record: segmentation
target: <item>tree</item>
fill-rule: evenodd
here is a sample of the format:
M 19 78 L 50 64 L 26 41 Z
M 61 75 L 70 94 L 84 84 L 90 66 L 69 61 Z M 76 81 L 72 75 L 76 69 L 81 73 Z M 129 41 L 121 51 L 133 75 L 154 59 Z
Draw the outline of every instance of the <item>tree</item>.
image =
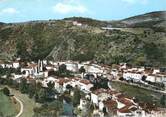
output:
M 0 112 L 0 117 L 4 117 L 4 116 L 2 112 Z
M 44 103 L 47 98 L 46 90 L 43 88 L 42 87 L 38 93 L 38 102 L 43 103 Z
M 143 74 L 142 81 L 146 81 L 146 76 L 144 75 Z
M 34 98 L 35 98 L 35 102 L 39 102 L 39 96 L 37 92 L 36 91 Z
M 81 66 L 81 68 L 79 70 L 80 73 L 85 73 L 86 70 L 85 70 L 84 66 Z
M 69 83 L 67 86 L 66 84 L 66 89 L 71 90 L 73 88 Z
M 74 91 L 73 100 L 73 105 L 76 106 L 80 103 L 81 94 L 80 90 L 76 87 Z
M 67 65 L 63 64 L 59 66 L 59 72 L 61 73 L 65 73 L 67 70 L 66 66 Z
M 10 94 L 10 92 L 8 88 L 6 87 L 4 88 L 3 89 L 3 93 L 7 96 L 11 95 Z
M 68 90 L 69 94 L 73 88 L 69 83 L 67 86 L 66 84 L 66 89 Z
M 27 93 L 28 92 L 27 81 L 24 77 L 21 81 L 19 88 L 22 94 L 23 93 Z
M 12 86 L 13 84 L 13 79 L 9 78 L 7 78 L 7 82 L 9 86 Z
M 122 77 L 120 77 L 119 80 L 123 81 L 125 79 Z
M 30 98 L 34 98 L 33 97 L 35 94 L 36 88 L 35 81 L 34 83 L 30 83 L 28 87 L 28 93 Z
M 20 56 L 21 58 L 26 60 L 29 56 L 29 54 L 27 50 L 27 45 L 25 39 L 24 39 L 20 37 L 19 40 L 18 38 L 16 44 L 17 56 Z
M 106 107 L 104 107 L 103 110 L 104 115 L 108 114 L 107 113 Z
M 55 85 L 55 83 L 50 81 L 48 84 L 47 82 L 47 84 L 49 91 L 52 91 Z
M 41 82 L 37 82 L 36 85 L 36 92 L 38 92 L 42 87 L 42 83 Z
M 83 65 L 79 70 L 79 72 L 83 74 L 83 78 L 84 76 L 84 74 L 86 71 Z
M 166 107 L 166 95 L 163 95 L 160 99 L 160 104 L 163 106 L 161 107 Z
M 35 107 L 34 110 L 34 116 L 32 117 L 43 117 L 41 116 L 46 117 L 44 116 L 51 117 L 59 117 L 59 116 L 63 111 L 63 103 L 59 101 L 56 100 L 54 101 L 53 102 L 44 104 L 40 107 Z
M 47 83 L 47 97 L 45 98 L 49 98 L 54 96 L 55 95 L 54 91 L 56 91 L 54 89 L 55 83 L 50 81 L 51 82 Z

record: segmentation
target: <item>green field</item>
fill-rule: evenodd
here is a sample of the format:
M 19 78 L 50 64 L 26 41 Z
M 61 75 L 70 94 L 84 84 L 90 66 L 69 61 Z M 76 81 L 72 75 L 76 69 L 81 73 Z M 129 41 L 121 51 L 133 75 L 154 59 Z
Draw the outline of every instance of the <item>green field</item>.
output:
M 158 93 L 148 90 L 141 88 L 136 87 L 138 86 L 133 86 L 129 85 L 114 81 L 114 82 L 111 83 L 111 86 L 115 89 L 119 91 L 124 93 L 125 94 L 130 97 L 136 97 L 136 98 L 140 100 L 138 101 L 145 102 L 154 103 L 159 106 L 161 106 L 160 103 L 160 99 L 162 95 L 163 94 Z
M 17 113 L 15 109 L 15 107 L 12 103 L 12 99 L 11 101 L 10 98 L 5 95 L 4 95 L 2 91 L 0 91 L 0 117 L 3 116 L 4 117 L 8 117 L 6 116 L 10 117 L 14 117 Z

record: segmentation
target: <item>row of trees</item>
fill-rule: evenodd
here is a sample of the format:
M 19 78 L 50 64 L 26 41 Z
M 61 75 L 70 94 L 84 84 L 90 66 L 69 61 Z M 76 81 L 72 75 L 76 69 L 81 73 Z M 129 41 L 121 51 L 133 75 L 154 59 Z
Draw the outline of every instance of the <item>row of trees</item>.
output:
M 5 75 L 10 76 L 11 72 L 12 73 L 20 74 L 21 73 L 20 68 L 16 69 L 12 68 L 2 68 L 0 65 L 0 76 L 1 76 Z

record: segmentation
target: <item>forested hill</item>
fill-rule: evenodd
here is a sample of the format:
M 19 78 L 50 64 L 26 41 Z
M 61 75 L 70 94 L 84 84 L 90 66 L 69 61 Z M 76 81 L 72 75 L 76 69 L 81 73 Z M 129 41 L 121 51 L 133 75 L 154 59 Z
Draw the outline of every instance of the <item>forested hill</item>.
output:
M 101 21 L 88 18 L 77 17 L 67 18 L 60 20 L 39 21 L 35 21 L 20 23 L 12 23 L 8 24 L 0 23 L 0 59 L 12 59 L 18 57 L 25 59 L 32 60 L 42 59 L 67 60 L 69 59 L 74 60 L 84 61 L 89 60 L 93 60 L 99 62 L 108 64 L 124 62 L 130 63 L 136 65 L 143 65 L 166 66 L 166 37 L 165 26 L 166 22 L 164 13 L 166 12 L 162 11 L 160 12 L 155 12 L 137 16 L 122 20 L 118 21 Z M 110 27 L 117 28 L 119 29 L 106 30 L 102 29 L 102 27 Z M 77 21 L 77 22 L 82 24 L 81 26 L 73 25 L 73 21 Z M 143 20 L 140 19 L 142 15 Z M 151 17 L 151 20 L 148 19 Z

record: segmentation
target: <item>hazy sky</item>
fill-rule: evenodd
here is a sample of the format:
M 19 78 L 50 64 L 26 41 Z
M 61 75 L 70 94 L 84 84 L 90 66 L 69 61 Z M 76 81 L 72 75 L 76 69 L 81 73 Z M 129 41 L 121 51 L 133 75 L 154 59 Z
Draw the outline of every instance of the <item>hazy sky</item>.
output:
M 127 18 L 127 17 L 154 11 L 166 10 L 166 0 L 0 0 L 0 22 L 20 22 L 34 20 L 40 20 L 57 19 L 61 19 L 67 17 L 76 16 L 89 17 L 97 19 L 106 20 L 113 20 Z

